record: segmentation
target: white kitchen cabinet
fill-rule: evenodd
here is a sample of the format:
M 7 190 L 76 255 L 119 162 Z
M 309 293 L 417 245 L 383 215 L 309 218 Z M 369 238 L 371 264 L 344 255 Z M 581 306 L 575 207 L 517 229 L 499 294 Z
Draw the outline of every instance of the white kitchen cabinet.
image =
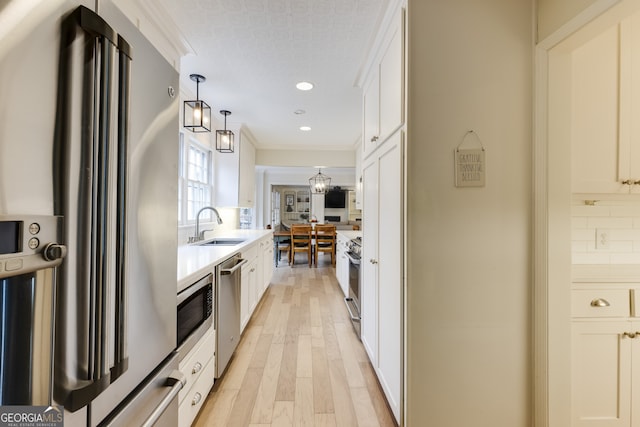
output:
M 258 253 L 258 243 L 256 243 L 242 251 L 242 258 L 248 261 L 241 268 L 241 287 L 240 306 L 241 328 L 242 333 L 249 321 L 257 303 L 257 285 Z
M 637 291 L 607 284 L 601 289 L 591 288 L 572 290 L 572 354 L 571 358 L 572 380 L 572 427 L 640 427 L 640 322 L 635 314 L 631 301 Z
M 572 54 L 571 73 L 571 93 L 572 189 L 574 193 L 619 193 L 640 192 L 640 121 L 636 120 L 640 112 L 640 18 L 640 14 L 636 14 L 605 31 L 576 49 Z
M 403 131 L 398 131 L 383 145 L 376 150 L 365 163 L 363 170 L 363 229 L 361 271 L 362 277 L 361 312 L 362 340 L 396 420 L 400 420 L 402 384 L 403 318 L 402 312 L 403 298 L 403 263 L 402 259 L 403 237 Z
M 349 240 L 347 237 L 338 232 L 336 239 L 336 274 L 338 282 L 346 298 L 349 296 L 349 260 L 345 254 L 347 250 L 346 245 Z
M 261 241 L 262 254 L 261 257 L 261 272 L 260 276 L 261 278 L 259 295 L 258 299 L 259 301 L 269 285 L 273 274 L 274 264 L 274 244 L 272 236 L 269 236 Z
M 201 408 L 214 382 L 214 365 L 215 332 L 212 327 L 203 337 L 200 341 L 186 356 L 179 364 L 179 368 L 186 378 L 186 384 L 180 392 L 178 396 L 179 402 L 179 427 L 186 427 L 190 426 Z
M 367 157 L 404 123 L 404 8 L 399 8 L 393 18 L 392 23 L 385 34 L 381 48 L 374 62 L 376 64 L 371 70 L 368 79 L 363 88 L 363 156 Z
M 255 148 L 248 136 L 240 129 L 233 129 L 235 134 L 235 151 L 232 153 L 215 153 L 215 205 L 221 207 L 253 207 L 255 203 Z

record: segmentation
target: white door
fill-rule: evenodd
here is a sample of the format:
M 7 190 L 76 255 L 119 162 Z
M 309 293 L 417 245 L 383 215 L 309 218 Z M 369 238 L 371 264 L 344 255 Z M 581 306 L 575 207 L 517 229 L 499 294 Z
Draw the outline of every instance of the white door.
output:
M 365 165 L 363 171 L 363 230 L 361 264 L 361 290 L 360 301 L 361 323 L 361 339 L 374 367 L 378 366 L 377 350 L 378 346 L 377 337 L 377 284 L 377 280 L 378 216 L 378 163 L 376 157 Z
M 378 184 L 380 205 L 378 212 L 378 262 L 377 266 L 378 292 L 378 345 L 380 349 L 378 353 L 378 373 L 380 381 L 396 419 L 400 420 L 400 401 L 401 391 L 403 331 L 402 324 L 402 248 L 402 214 L 403 210 L 402 185 L 402 132 L 396 132 L 386 144 L 381 147 L 382 153 L 378 154 L 379 174 Z

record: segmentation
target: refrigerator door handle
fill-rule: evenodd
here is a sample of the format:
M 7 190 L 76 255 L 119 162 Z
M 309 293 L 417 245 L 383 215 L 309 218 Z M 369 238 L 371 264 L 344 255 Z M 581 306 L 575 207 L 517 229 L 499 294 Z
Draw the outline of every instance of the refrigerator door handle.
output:
M 127 340 L 127 323 L 126 252 L 127 230 L 126 220 L 128 187 L 127 180 L 128 172 L 127 168 L 128 162 L 128 140 L 129 132 L 128 125 L 129 111 L 130 67 L 132 58 L 130 46 L 124 38 L 118 35 L 119 64 L 118 83 L 118 94 L 117 165 L 116 243 L 115 264 L 116 270 L 114 320 L 114 365 L 111 369 L 112 382 L 128 369 Z

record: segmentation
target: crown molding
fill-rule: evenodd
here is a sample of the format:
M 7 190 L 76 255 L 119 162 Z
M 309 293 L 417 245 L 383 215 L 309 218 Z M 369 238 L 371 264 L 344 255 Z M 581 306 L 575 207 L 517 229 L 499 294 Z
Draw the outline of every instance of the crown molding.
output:
M 180 65 L 180 59 L 187 54 L 194 54 L 194 50 L 189 42 L 166 9 L 158 2 L 151 0 L 114 0 L 114 4 L 126 15 L 172 65 L 179 71 Z

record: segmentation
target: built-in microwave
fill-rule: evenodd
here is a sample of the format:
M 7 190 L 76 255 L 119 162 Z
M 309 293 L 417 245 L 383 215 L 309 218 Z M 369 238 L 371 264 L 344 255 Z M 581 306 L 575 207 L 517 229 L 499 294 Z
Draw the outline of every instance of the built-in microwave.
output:
M 177 344 L 180 359 L 184 358 L 206 332 L 212 325 L 213 301 L 213 275 L 209 274 L 182 291 L 177 296 Z

